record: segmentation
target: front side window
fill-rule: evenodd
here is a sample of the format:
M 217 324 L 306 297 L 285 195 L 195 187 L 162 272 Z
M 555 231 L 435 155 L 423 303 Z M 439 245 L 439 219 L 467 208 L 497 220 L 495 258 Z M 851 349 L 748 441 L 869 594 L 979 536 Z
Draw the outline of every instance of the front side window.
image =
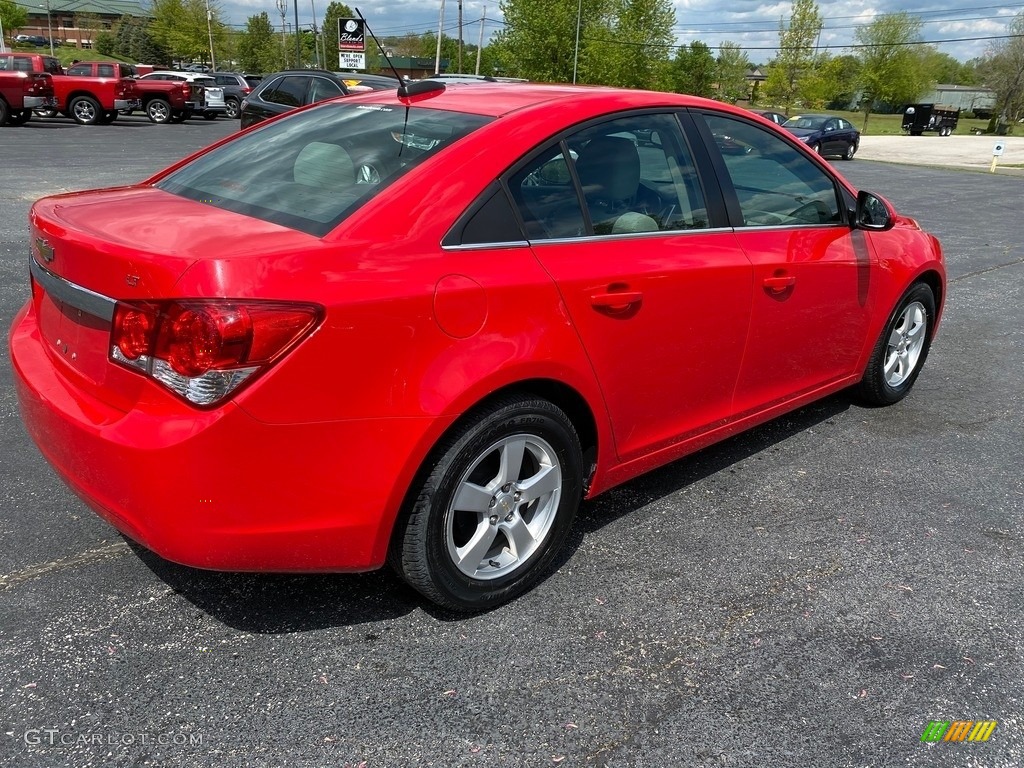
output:
M 532 161 L 510 177 L 508 185 L 531 239 L 553 239 L 591 235 L 627 234 L 707 228 L 709 224 L 703 193 L 689 152 L 673 114 L 639 114 L 591 126 L 570 135 L 538 154 Z
M 743 226 L 780 226 L 838 224 L 842 221 L 835 182 L 824 170 L 778 135 L 748 122 L 720 115 L 705 114 L 704 118 L 715 140 L 729 174 L 741 210 Z
M 409 170 L 486 123 L 490 118 L 467 114 L 373 104 L 331 103 L 262 127 L 201 156 L 157 182 L 155 186 L 173 194 L 319 236 L 328 233 L 355 210 Z

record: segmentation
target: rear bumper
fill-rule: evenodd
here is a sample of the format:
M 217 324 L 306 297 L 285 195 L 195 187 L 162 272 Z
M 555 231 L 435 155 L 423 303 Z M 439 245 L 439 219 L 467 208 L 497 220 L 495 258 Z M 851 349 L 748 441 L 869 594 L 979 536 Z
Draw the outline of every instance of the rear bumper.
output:
M 220 570 L 257 571 L 364 571 L 383 565 L 394 520 L 403 495 L 401 483 L 412 474 L 405 464 L 433 422 L 426 419 L 361 420 L 272 425 L 257 420 L 233 403 L 214 411 L 198 411 L 153 388 L 136 408 L 124 413 L 88 395 L 63 373 L 42 341 L 33 310 L 27 304 L 14 319 L 9 341 L 16 392 L 25 427 L 45 457 L 77 495 L 115 528 L 162 557 L 188 566 Z
M 56 108 L 58 101 L 53 97 L 36 97 L 30 96 L 28 97 L 24 97 L 24 109 L 52 108 Z

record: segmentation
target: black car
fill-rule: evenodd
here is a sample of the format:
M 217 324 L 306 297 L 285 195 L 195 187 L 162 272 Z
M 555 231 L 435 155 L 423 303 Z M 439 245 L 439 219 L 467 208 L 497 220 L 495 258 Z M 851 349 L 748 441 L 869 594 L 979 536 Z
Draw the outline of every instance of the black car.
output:
M 250 75 L 234 72 L 219 72 L 209 73 L 224 90 L 226 114 L 230 118 L 239 118 L 241 114 L 241 102 L 247 96 L 258 86 L 262 79 L 260 75 Z
M 805 114 L 791 117 L 781 126 L 822 156 L 833 155 L 841 156 L 845 160 L 852 160 L 859 146 L 860 133 L 850 122 L 837 116 L 822 114 Z
M 349 94 L 349 89 L 344 80 L 345 75 L 319 70 L 289 70 L 265 76 L 259 84 L 241 103 L 241 127 L 245 128 L 266 119 L 309 104 Z
M 752 110 L 756 113 L 778 125 L 782 125 L 789 119 L 783 114 L 775 111 L 767 110 Z

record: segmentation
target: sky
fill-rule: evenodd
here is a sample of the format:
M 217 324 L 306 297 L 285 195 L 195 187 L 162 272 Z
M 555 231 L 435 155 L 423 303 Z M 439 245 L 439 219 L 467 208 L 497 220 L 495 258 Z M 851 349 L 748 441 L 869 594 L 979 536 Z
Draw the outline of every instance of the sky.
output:
M 973 6 L 966 0 L 847 0 L 843 2 L 819 2 L 818 7 L 824 22 L 818 45 L 835 55 L 849 53 L 856 27 L 868 24 L 880 14 L 905 11 L 920 18 L 922 39 L 935 44 L 938 50 L 962 61 L 982 56 L 998 36 L 1006 35 L 1010 20 L 1024 9 L 1024 0 L 1011 0 L 997 5 L 991 0 L 976 0 Z M 764 0 L 675 0 L 676 22 L 674 29 L 677 45 L 700 40 L 714 50 L 722 41 L 732 41 L 745 50 L 750 61 L 763 65 L 775 55 L 780 19 L 789 19 L 791 2 L 771 2 Z M 378 37 L 438 30 L 442 0 L 349 0 L 349 7 L 359 8 Z M 463 40 L 476 45 L 483 28 L 484 41 L 504 26 L 498 0 L 478 2 L 463 0 Z M 265 10 L 277 29 L 282 19 L 275 0 L 219 0 L 223 21 L 236 28 L 243 28 L 248 17 Z M 315 14 L 319 25 L 329 0 L 287 0 L 286 23 L 293 26 L 296 1 L 300 27 L 309 28 Z M 445 0 L 444 34 L 458 38 L 458 0 Z

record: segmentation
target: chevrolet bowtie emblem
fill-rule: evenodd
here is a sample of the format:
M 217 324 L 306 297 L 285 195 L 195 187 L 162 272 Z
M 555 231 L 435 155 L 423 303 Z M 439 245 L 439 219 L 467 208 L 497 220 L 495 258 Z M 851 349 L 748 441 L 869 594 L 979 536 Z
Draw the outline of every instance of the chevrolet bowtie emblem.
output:
M 48 264 L 53 262 L 54 258 L 54 251 L 47 241 L 41 238 L 36 238 L 35 242 L 37 254 Z

